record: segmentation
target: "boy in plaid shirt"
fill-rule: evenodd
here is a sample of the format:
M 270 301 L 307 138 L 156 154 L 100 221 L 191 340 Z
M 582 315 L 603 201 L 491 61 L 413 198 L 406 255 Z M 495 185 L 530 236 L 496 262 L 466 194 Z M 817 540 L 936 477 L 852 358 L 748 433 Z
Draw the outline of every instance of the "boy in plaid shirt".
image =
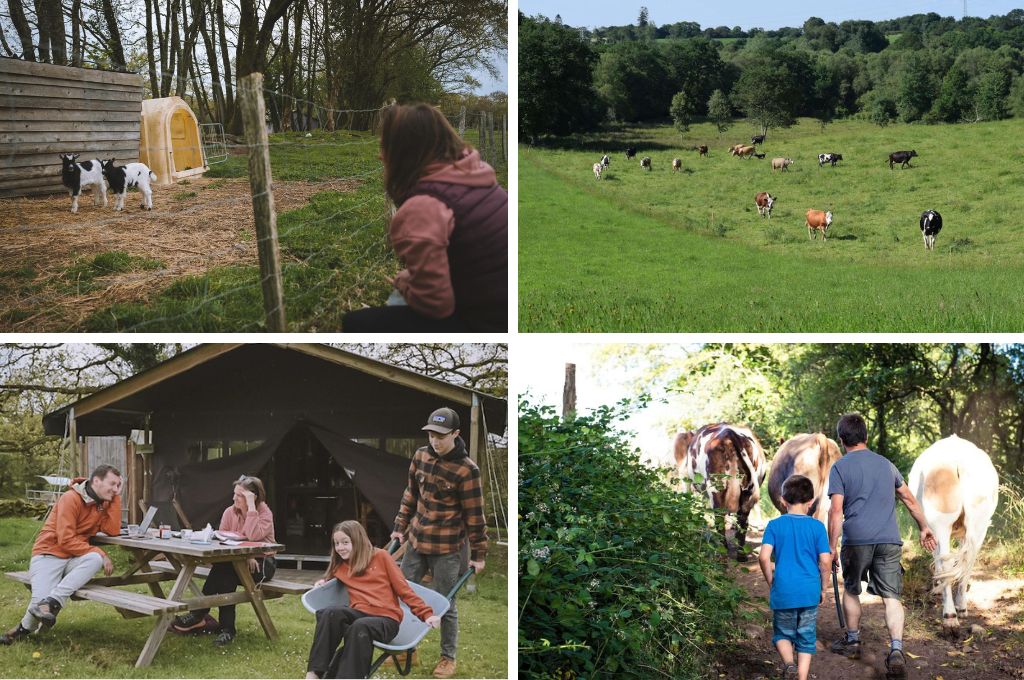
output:
M 457 413 L 448 407 L 433 411 L 422 430 L 428 432 L 429 445 L 418 449 L 410 465 L 408 482 L 391 536 L 402 541 L 408 529 L 410 542 L 402 562 L 402 571 L 409 581 L 419 583 L 428 571 L 433 575 L 432 588 L 446 595 L 470 565 L 479 573 L 484 569 L 488 544 L 483 508 L 482 486 L 479 468 L 469 456 L 464 442 L 459 436 L 460 421 Z M 454 676 L 458 623 L 455 601 L 441 620 L 441 657 L 434 671 L 434 677 L 445 678 Z

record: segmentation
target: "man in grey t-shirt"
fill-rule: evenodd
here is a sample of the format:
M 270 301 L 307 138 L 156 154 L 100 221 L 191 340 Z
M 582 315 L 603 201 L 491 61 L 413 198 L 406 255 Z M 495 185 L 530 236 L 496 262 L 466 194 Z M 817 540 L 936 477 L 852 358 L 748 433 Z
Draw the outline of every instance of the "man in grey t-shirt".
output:
M 842 566 L 844 585 L 843 606 L 847 622 L 846 637 L 833 643 L 832 651 L 853 658 L 860 658 L 859 624 L 861 613 L 859 596 L 862 582 L 868 581 L 868 592 L 882 597 L 885 608 L 885 620 L 891 639 L 891 648 L 885 662 L 890 677 L 906 677 L 903 649 L 904 610 L 899 599 L 902 591 L 902 544 L 896 518 L 896 500 L 903 502 L 919 526 L 921 545 L 930 552 L 936 548 L 936 541 L 914 496 L 908 489 L 899 470 L 887 459 L 867 448 L 867 425 L 859 414 L 843 415 L 837 425 L 837 434 L 847 453 L 832 466 L 828 482 L 828 493 L 831 499 L 828 524 L 829 541 L 834 563 L 839 560 Z M 843 539 L 842 555 L 836 551 L 840 533 Z

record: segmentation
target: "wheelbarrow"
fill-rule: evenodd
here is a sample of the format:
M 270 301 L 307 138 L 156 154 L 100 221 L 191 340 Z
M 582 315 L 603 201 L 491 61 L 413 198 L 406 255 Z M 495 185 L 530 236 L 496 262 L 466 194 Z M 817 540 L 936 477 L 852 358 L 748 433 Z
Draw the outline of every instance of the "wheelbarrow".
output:
M 412 652 L 427 634 L 431 628 L 414 615 L 406 604 L 400 601 L 403 616 L 398 633 L 391 641 L 385 642 L 375 641 L 373 646 L 382 652 L 373 663 L 367 676 L 369 678 L 390 658 L 401 676 L 406 676 L 411 672 Z M 303 605 L 310 613 L 329 607 L 343 607 L 349 605 L 349 598 L 346 587 L 335 578 L 331 578 L 328 582 L 305 593 L 301 599 Z M 421 585 L 410 582 L 411 589 L 433 610 L 434 615 L 442 618 L 449 609 L 453 598 L 473 573 L 475 569 L 471 567 L 456 582 L 447 596 Z M 400 545 L 396 538 L 385 549 L 392 555 Z M 336 668 L 341 647 L 335 653 L 329 666 L 332 670 Z M 398 661 L 401 655 L 405 656 L 404 666 Z M 334 672 L 328 672 L 329 677 L 334 677 Z

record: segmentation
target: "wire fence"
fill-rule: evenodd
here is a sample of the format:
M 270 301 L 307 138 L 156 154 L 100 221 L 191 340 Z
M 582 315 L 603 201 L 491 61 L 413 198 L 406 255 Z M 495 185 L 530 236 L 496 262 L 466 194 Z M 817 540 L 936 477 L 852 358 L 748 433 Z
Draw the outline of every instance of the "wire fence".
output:
M 154 188 L 154 211 L 139 211 L 135 202 L 127 202 L 125 213 L 95 205 L 83 194 L 78 214 L 68 214 L 68 196 L 0 199 L 0 228 L 6 237 L 0 244 L 0 331 L 258 331 L 267 329 L 261 290 L 271 275 L 279 278 L 287 331 L 337 331 L 345 311 L 384 304 L 391 287 L 390 280 L 400 267 L 387 240 L 387 226 L 393 209 L 384 192 L 377 126 L 383 109 L 342 111 L 307 105 L 332 127 L 277 133 L 266 143 L 233 140 L 219 124 L 202 124 L 197 140 L 209 168 L 205 175 Z M 462 110 L 444 114 L 488 163 L 507 173 L 507 118 L 499 113 Z M 277 216 L 276 232 L 262 236 L 253 217 L 253 204 L 272 196 Z M 250 187 L 249 156 L 263 153 L 271 167 L 271 180 L 264 189 Z M 265 272 L 257 266 L 266 248 L 280 252 L 278 272 Z M 367 117 L 369 130 L 357 130 L 359 114 Z M 268 102 L 283 95 L 264 89 Z

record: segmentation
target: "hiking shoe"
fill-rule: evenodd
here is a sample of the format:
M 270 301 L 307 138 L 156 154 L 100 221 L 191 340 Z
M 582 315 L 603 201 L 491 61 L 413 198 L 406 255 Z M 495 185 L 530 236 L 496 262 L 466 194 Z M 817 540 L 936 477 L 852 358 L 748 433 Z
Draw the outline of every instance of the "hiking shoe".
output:
M 28 637 L 31 633 L 31 631 L 23 627 L 19 621 L 19 624 L 14 628 L 0 635 L 0 644 L 7 646 L 12 644 L 18 640 Z
M 798 680 L 798 670 L 796 664 L 788 664 L 785 668 L 782 676 L 784 680 Z
M 886 659 L 887 678 L 906 678 L 905 658 L 901 650 L 891 650 Z
M 219 647 L 225 646 L 233 642 L 235 638 L 235 633 L 227 630 L 223 630 L 214 641 L 213 644 Z
M 434 669 L 433 674 L 434 678 L 450 678 L 456 673 L 456 661 L 447 657 L 442 656 Z
M 28 612 L 40 621 L 44 629 L 49 629 L 55 624 L 57 615 L 61 608 L 60 602 L 52 598 L 47 597 L 34 604 L 30 605 Z
M 175 617 L 171 627 L 173 631 L 182 634 L 194 632 L 199 632 L 206 627 L 205 617 L 199 615 L 194 612 L 187 612 L 186 614 Z
M 844 637 L 832 643 L 831 652 L 842 655 L 850 659 L 860 659 L 860 641 L 849 641 Z

